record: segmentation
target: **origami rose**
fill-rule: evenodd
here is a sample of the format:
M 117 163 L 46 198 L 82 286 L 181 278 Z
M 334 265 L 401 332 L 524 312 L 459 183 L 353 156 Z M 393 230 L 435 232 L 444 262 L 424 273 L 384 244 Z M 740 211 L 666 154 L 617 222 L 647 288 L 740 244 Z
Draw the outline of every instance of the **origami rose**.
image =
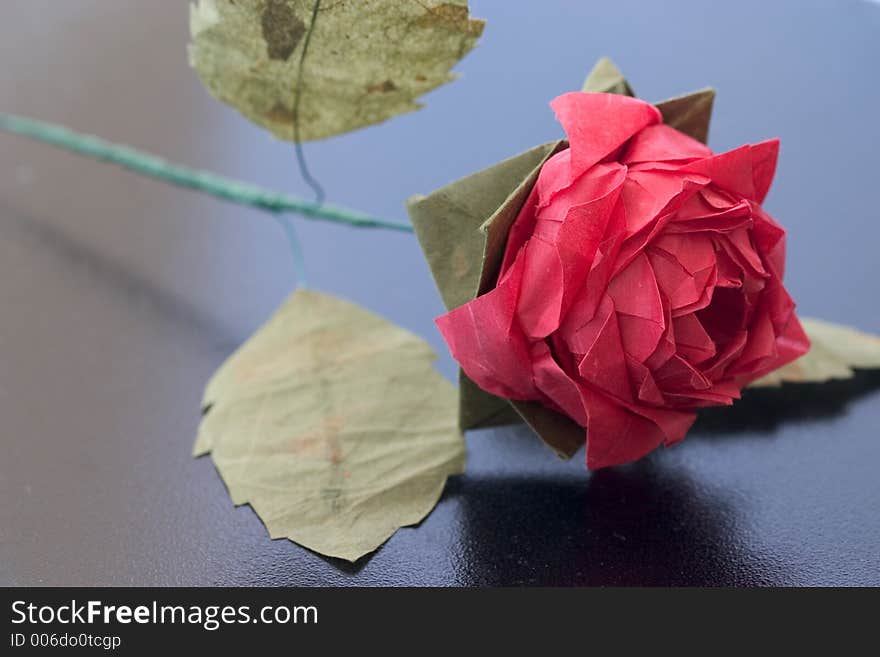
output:
M 671 445 L 685 437 L 700 407 L 731 404 L 746 384 L 807 352 L 809 345 L 784 286 L 785 232 L 761 207 L 776 169 L 778 139 L 717 154 L 701 143 L 662 123 L 660 111 L 644 101 L 617 94 L 576 92 L 562 95 L 551 103 L 568 136 L 569 147 L 548 159 L 510 231 L 496 287 L 436 320 L 440 330 L 464 372 L 483 390 L 507 399 L 537 401 L 587 428 L 587 467 L 596 468 L 633 461 L 662 445 Z

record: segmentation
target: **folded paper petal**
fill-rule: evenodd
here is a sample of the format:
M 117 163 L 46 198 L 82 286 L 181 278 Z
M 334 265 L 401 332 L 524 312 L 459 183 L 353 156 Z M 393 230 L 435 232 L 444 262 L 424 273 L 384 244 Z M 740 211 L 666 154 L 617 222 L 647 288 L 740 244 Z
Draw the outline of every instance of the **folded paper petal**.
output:
M 780 143 L 779 139 L 772 139 L 751 146 L 752 158 L 753 183 L 755 191 L 755 201 L 762 204 L 771 186 L 777 164 Z
M 577 363 L 577 371 L 584 382 L 591 384 L 620 399 L 632 399 L 632 391 L 630 387 L 625 354 L 618 324 L 618 317 L 615 311 L 613 301 L 606 294 L 598 311 L 592 320 L 572 335 L 568 343 L 571 350 L 576 354 L 584 354 Z
M 595 176 L 598 183 L 583 191 L 586 202 L 567 205 L 567 211 L 558 220 L 552 213 L 552 205 L 538 211 L 538 219 L 531 221 L 532 208 L 524 207 L 513 228 L 531 223 L 533 227 L 532 237 L 523 245 L 524 256 L 522 290 L 517 307 L 517 315 L 521 327 L 530 338 L 544 338 L 559 327 L 563 317 L 589 272 L 618 198 L 625 174 L 624 168 L 619 167 Z
M 581 386 L 562 369 L 554 359 L 548 346 L 542 342 L 534 344 L 532 352 L 534 381 L 536 386 L 543 396 L 555 406 L 559 408 L 581 426 L 586 426 L 587 422 L 586 411 L 581 391 Z
M 748 199 L 757 200 L 752 169 L 752 148 L 747 145 L 733 150 L 684 165 L 681 171 L 701 174 L 711 179 L 714 184 L 724 190 Z
M 661 124 L 650 126 L 642 130 L 631 139 L 625 154 L 621 159 L 624 164 L 687 161 L 709 157 L 713 154 L 709 148 L 700 142 L 666 125 Z
M 646 455 L 664 443 L 666 436 L 657 425 L 647 418 L 632 412 L 598 392 L 587 391 L 586 395 L 588 412 L 587 423 L 587 451 L 586 460 L 588 469 L 597 469 L 636 460 Z
M 571 166 L 574 174 L 585 171 L 621 146 L 631 137 L 647 126 L 660 123 L 663 117 L 655 107 L 641 100 L 616 94 L 571 92 L 556 98 L 551 104 L 568 137 L 572 149 Z
M 483 389 L 493 394 L 510 399 L 533 399 L 537 392 L 532 382 L 530 349 L 525 336 L 514 320 L 514 316 L 521 283 L 524 258 L 519 258 L 507 277 L 492 291 L 438 318 L 436 322 L 454 357 L 468 376 Z

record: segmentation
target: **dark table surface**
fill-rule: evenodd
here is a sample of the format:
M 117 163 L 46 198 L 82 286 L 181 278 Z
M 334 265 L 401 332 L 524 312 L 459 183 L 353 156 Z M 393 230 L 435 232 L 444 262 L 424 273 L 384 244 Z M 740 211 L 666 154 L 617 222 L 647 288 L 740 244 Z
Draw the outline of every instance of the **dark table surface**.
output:
M 293 271 L 283 236 L 268 217 L 6 135 L 0 139 L 0 585 L 311 585 L 684 584 L 729 585 L 880 584 L 880 376 L 865 374 L 848 383 L 752 394 L 734 409 L 707 413 L 684 443 L 631 466 L 588 474 L 581 457 L 561 463 L 522 427 L 478 432 L 468 435 L 469 471 L 451 481 L 437 509 L 419 527 L 401 529 L 379 552 L 353 566 L 321 557 L 285 540 L 271 541 L 250 507 L 234 508 L 209 458 L 190 458 L 203 383 L 290 291 Z M 877 167 L 880 46 L 880 5 L 861 1 L 603 2 L 473 0 L 473 12 L 489 21 L 481 45 L 458 66 L 463 78 L 429 95 L 426 110 L 306 148 L 312 167 L 334 201 L 392 218 L 404 218 L 403 200 L 560 134 L 547 101 L 579 84 L 598 55 L 613 55 L 641 96 L 653 101 L 712 83 L 719 90 L 710 143 L 717 150 L 780 135 L 783 154 L 767 208 L 790 229 L 788 285 L 802 312 L 879 332 Z M 11 0 L 0 8 L 0 109 L 60 122 L 181 161 L 304 195 L 290 145 L 276 141 L 209 97 L 186 62 L 187 2 Z M 443 310 L 413 236 L 300 222 L 313 286 L 352 299 L 423 335 L 442 352 L 438 367 L 450 377 L 455 370 L 431 321 Z

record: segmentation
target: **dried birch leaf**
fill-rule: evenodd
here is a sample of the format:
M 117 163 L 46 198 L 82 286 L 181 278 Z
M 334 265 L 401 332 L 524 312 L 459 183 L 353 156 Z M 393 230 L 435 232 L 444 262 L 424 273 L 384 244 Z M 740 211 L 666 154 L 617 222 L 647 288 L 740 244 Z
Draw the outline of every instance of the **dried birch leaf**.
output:
M 191 6 L 191 33 L 190 60 L 210 92 L 280 138 L 294 140 L 294 107 L 297 90 L 301 94 L 298 111 L 300 141 L 319 139 L 380 122 L 420 107 L 417 97 L 453 79 L 450 69 L 474 47 L 485 23 L 469 17 L 467 0 L 326 0 L 320 5 L 299 80 L 300 62 L 315 0 L 200 0 Z
M 400 527 L 418 523 L 435 507 L 448 476 L 464 471 L 464 441 L 456 422 L 457 394 L 455 388 L 431 367 L 435 352 L 420 338 L 353 304 L 334 297 L 309 291 L 296 291 L 258 332 L 224 363 L 206 387 L 204 403 L 206 409 L 194 450 L 196 456 L 210 452 L 235 504 L 250 504 L 265 524 L 272 538 L 286 537 L 316 552 L 353 561 L 377 548 Z
M 868 334 L 849 327 L 810 318 L 801 318 L 801 323 L 812 343 L 810 351 L 802 357 L 754 382 L 751 386 L 777 386 L 784 382 L 807 383 L 849 378 L 853 376 L 853 369 L 869 369 L 880 368 L 880 337 Z

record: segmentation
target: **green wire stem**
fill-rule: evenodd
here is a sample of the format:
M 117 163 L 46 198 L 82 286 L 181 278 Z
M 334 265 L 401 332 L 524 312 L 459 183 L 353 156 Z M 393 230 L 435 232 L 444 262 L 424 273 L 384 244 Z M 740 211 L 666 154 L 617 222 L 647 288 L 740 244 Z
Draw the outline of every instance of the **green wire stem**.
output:
M 361 228 L 379 228 L 412 233 L 414 228 L 409 224 L 383 219 L 343 207 L 325 203 L 310 202 L 296 197 L 263 189 L 257 186 L 208 172 L 178 165 L 128 146 L 107 141 L 92 135 L 82 134 L 60 125 L 0 112 L 0 130 L 33 139 L 75 153 L 96 159 L 111 162 L 143 175 L 202 192 L 241 205 L 257 208 L 274 214 L 295 213 L 310 219 L 326 221 Z

